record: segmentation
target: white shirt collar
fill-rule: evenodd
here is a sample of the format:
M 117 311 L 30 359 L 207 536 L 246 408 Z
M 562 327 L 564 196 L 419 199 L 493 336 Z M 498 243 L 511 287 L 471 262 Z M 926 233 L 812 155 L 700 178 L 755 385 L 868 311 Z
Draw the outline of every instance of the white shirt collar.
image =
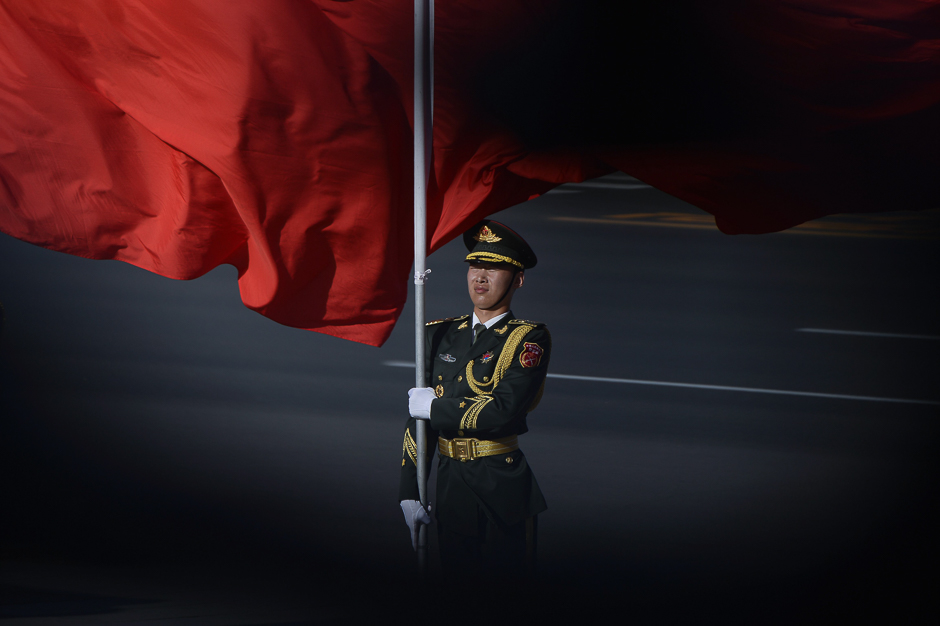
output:
M 493 318 L 484 323 L 487 329 L 492 327 L 509 314 L 509 310 L 507 312 Z M 480 321 L 474 312 L 472 315 L 472 321 L 471 328 L 475 327 Z

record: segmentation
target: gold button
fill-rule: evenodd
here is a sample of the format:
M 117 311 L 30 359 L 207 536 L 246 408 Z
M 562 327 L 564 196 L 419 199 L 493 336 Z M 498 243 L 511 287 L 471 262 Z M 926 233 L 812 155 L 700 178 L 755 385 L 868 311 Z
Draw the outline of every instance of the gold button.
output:
M 458 376 L 458 382 L 462 381 L 462 376 Z
M 442 375 L 439 375 L 438 378 L 439 381 L 442 380 Z
M 513 463 L 513 459 L 511 456 L 507 456 L 505 460 L 507 464 L 511 464 Z
M 488 376 L 484 376 L 483 378 L 484 382 L 487 382 L 489 378 Z
M 458 432 L 458 436 L 463 437 L 464 435 L 464 431 L 460 430 Z

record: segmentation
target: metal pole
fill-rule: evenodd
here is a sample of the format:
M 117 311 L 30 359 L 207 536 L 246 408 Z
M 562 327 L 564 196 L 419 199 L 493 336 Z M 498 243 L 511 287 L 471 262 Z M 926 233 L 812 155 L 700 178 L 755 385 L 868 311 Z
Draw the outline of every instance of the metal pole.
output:
M 425 298 L 424 289 L 427 272 L 426 267 L 426 203 L 429 166 L 430 128 L 429 112 L 430 73 L 426 53 L 429 49 L 430 15 L 430 0 L 414 0 L 414 233 L 415 333 L 416 387 L 427 387 L 425 368 Z M 426 433 L 427 429 L 425 420 L 416 420 L 417 478 L 420 502 L 426 509 L 428 505 L 427 485 L 428 475 L 428 463 Z M 427 525 L 421 525 L 418 533 L 417 552 L 419 571 L 426 577 L 428 568 Z

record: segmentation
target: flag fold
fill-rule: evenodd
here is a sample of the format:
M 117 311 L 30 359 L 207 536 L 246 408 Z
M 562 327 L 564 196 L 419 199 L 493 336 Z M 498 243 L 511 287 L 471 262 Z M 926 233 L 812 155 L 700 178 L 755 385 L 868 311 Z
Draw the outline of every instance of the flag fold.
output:
M 171 278 L 193 279 L 226 262 L 238 268 L 240 294 L 246 306 L 280 323 L 374 345 L 384 343 L 404 305 L 412 256 L 412 2 L 382 0 L 239 0 L 0 0 L 0 230 L 25 241 L 85 258 L 118 259 Z M 721 6 L 691 1 L 625 10 L 617 3 L 550 0 L 457 0 L 436 4 L 433 161 L 428 200 L 428 245 L 433 252 L 478 220 L 562 184 L 621 170 L 714 214 L 719 228 L 726 233 L 767 233 L 832 213 L 938 207 L 936 177 L 940 156 L 940 3 L 924 0 L 731 2 Z

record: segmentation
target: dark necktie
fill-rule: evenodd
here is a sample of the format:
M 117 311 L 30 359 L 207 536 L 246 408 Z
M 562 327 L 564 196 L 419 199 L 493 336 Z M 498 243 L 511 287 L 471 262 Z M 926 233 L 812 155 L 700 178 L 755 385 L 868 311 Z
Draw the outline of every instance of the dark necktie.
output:
M 473 344 L 478 340 L 480 335 L 486 328 L 485 324 L 481 323 L 477 323 L 473 329 L 474 333 L 474 337 Z

